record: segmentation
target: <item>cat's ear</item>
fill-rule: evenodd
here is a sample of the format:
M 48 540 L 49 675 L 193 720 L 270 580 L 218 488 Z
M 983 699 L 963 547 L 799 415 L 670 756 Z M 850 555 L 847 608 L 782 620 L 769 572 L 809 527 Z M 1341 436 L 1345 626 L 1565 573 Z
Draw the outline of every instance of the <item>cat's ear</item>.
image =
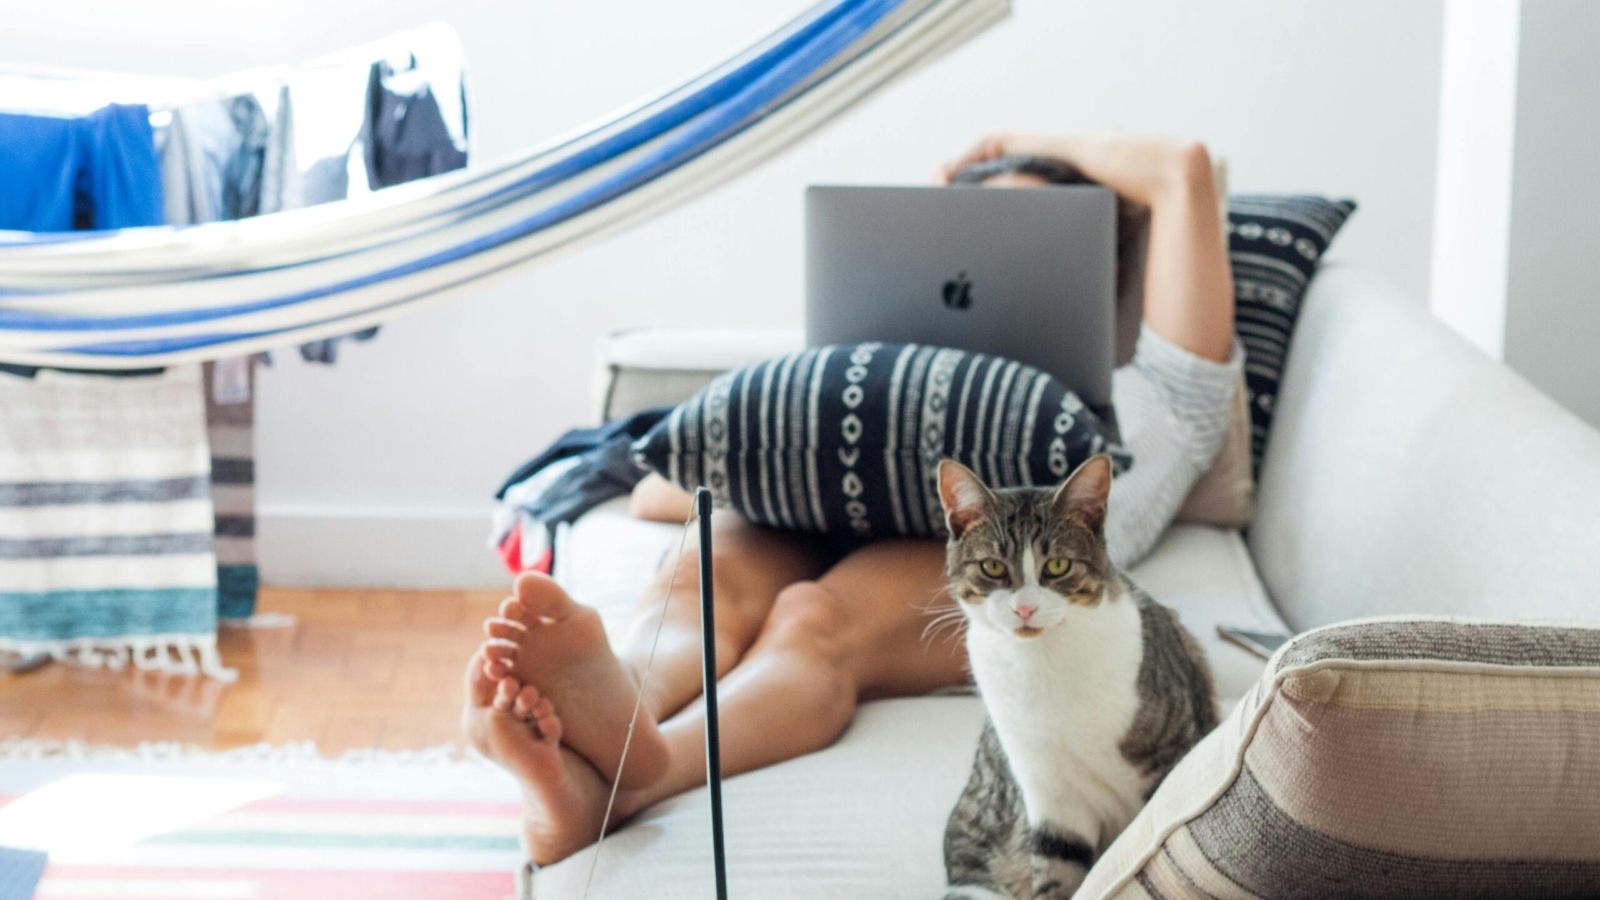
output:
M 974 472 L 951 458 L 940 461 L 938 469 L 940 494 L 945 513 L 947 527 L 952 537 L 958 538 L 975 522 L 992 513 L 994 497 Z
M 1082 463 L 1058 489 L 1053 504 L 1058 515 L 1081 524 L 1097 534 L 1104 528 L 1113 473 L 1111 456 L 1099 453 Z

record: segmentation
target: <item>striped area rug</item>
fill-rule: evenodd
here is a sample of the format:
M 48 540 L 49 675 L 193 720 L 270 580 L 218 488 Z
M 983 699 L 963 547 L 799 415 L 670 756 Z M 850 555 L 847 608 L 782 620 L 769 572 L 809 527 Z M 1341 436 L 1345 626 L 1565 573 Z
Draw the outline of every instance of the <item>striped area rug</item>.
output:
M 139 753 L 48 747 L 50 758 L 34 759 L 40 742 L 0 742 L 0 844 L 46 843 L 52 857 L 35 896 L 39 900 L 343 900 L 497 900 L 514 894 L 514 872 L 523 860 L 518 841 L 519 810 L 514 783 L 497 768 L 479 759 L 446 761 L 441 754 L 372 754 L 331 761 L 308 758 L 315 750 L 253 748 L 224 754 L 165 754 L 167 758 L 139 758 Z M 94 819 L 90 833 L 72 823 Z

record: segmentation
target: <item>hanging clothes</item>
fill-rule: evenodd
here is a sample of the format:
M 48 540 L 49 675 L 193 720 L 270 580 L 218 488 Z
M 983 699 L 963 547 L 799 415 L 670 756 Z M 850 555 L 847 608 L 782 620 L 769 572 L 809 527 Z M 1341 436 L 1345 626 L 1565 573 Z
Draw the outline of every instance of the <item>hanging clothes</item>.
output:
M 210 451 L 210 494 L 214 508 L 214 541 L 217 569 L 218 616 L 223 619 L 248 619 L 254 614 L 260 586 L 256 552 L 256 520 L 254 480 L 254 373 L 259 357 L 229 359 L 205 364 L 201 387 L 205 394 L 205 418 Z
M 161 182 L 147 106 L 111 104 L 83 117 L 58 117 L 28 114 L 0 113 L 0 229 L 40 232 L 113 229 L 164 224 Z
M 198 365 L 185 365 L 152 377 L 115 379 L 45 371 L 33 380 L 0 375 L 0 606 L 0 649 L 27 655 L 43 653 L 88 664 L 124 665 L 232 677 L 222 666 L 216 650 L 217 587 L 208 455 Z
M 77 198 L 80 130 L 76 119 L 0 113 L 0 199 L 0 229 L 49 232 L 73 230 Z
M 263 179 L 271 129 L 261 105 L 251 93 L 232 97 L 189 103 L 171 110 L 165 143 L 159 154 L 166 220 L 171 224 L 190 224 L 247 218 L 261 212 Z
M 386 60 L 371 65 L 368 84 L 365 155 L 369 186 L 374 190 L 465 167 L 467 160 L 465 140 L 465 102 L 460 103 L 459 142 L 448 125 L 425 72 L 418 68 L 415 56 L 411 54 L 407 68 L 398 69 Z
M 314 341 L 300 345 L 299 352 L 304 362 L 331 365 L 337 362 L 339 346 L 343 341 L 366 342 L 376 337 L 380 329 L 377 325 L 367 329 L 344 336 Z
M 95 664 L 124 665 L 228 677 L 214 645 L 218 600 L 207 443 L 196 366 L 111 373 L 120 377 L 7 365 L 0 376 L 0 649 Z M 0 114 L 0 227 L 46 232 L 160 225 L 166 217 L 155 135 L 147 106 L 112 104 L 83 116 Z

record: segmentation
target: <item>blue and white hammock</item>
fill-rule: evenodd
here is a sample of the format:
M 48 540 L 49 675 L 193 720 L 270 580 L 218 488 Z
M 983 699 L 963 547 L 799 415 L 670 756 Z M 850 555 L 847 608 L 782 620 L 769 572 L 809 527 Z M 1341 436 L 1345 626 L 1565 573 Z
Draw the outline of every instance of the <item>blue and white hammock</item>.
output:
M 1008 0 L 825 0 L 751 49 L 687 84 L 515 159 L 389 188 L 364 198 L 234 222 L 49 235 L 0 232 L 0 362 L 113 370 L 220 358 L 349 333 L 472 290 L 521 265 L 619 229 L 703 193 L 772 156 L 910 69 L 962 43 L 1008 13 Z

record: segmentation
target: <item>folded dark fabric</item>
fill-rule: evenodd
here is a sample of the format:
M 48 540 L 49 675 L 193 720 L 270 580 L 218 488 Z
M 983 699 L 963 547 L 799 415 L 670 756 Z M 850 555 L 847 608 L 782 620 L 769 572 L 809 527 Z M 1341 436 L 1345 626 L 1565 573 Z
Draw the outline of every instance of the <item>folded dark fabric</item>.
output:
M 531 567 L 547 572 L 554 563 L 554 533 L 557 525 L 573 522 L 592 509 L 612 499 L 629 494 L 649 470 L 633 459 L 633 444 L 671 411 L 666 408 L 643 411 L 595 428 L 570 430 L 544 451 L 514 472 L 495 494 L 504 504 L 498 516 L 495 540 L 513 573 Z M 543 547 L 548 557 L 541 563 L 525 563 L 531 557 L 529 547 Z
M 618 439 L 627 444 L 643 436 L 670 412 L 672 408 L 655 408 L 641 411 L 631 416 L 611 421 L 595 428 L 569 430 L 543 451 L 516 469 L 495 493 L 495 498 L 503 500 L 510 488 L 525 481 L 557 461 L 585 454 Z
M 627 436 L 619 436 L 577 456 L 574 464 L 537 496 L 523 501 L 519 507 L 528 517 L 549 527 L 575 521 L 586 512 L 611 499 L 629 494 L 649 471 L 634 461 L 631 448 L 632 442 Z

